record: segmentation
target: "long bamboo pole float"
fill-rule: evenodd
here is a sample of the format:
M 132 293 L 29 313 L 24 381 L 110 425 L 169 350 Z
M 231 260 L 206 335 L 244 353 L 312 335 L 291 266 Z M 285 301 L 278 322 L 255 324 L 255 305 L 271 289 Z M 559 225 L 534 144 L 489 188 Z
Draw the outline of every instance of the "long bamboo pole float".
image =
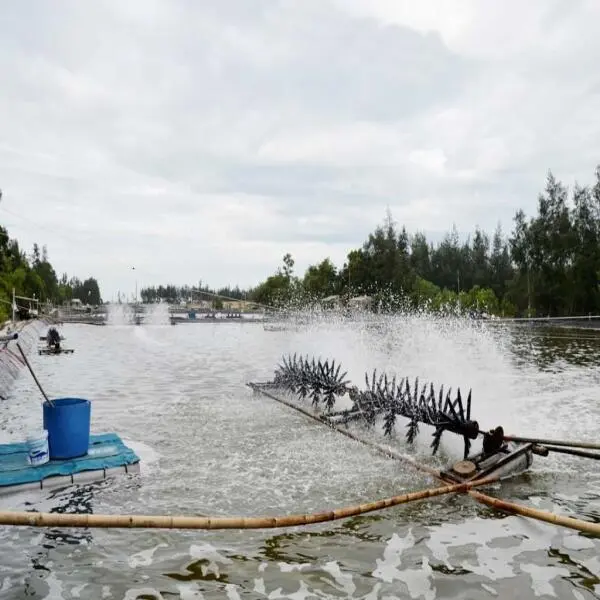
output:
M 600 536 L 600 524 L 591 523 L 583 520 L 560 516 L 550 512 L 532 508 L 498 499 L 474 490 L 467 490 L 468 494 L 481 503 L 494 507 L 509 513 L 513 513 L 566 527 L 583 532 L 592 533 Z M 441 472 L 419 463 L 403 455 L 387 449 L 355 435 L 332 424 L 325 423 L 315 415 L 306 410 L 280 398 L 258 386 L 249 386 L 265 395 L 306 415 L 317 422 L 324 424 L 337 431 L 370 447 L 391 458 L 407 462 L 422 471 L 428 472 L 443 482 L 447 482 Z M 543 442 L 543 440 L 534 440 L 526 438 L 521 439 L 533 442 Z M 516 441 L 520 438 L 512 438 Z
M 494 482 L 496 478 L 485 478 L 472 482 L 442 486 L 395 496 L 380 500 L 341 508 L 325 512 L 267 517 L 210 517 L 188 516 L 78 514 L 68 513 L 47 513 L 14 511 L 0 511 L 0 525 L 48 527 L 99 528 L 149 528 L 172 529 L 254 529 L 277 528 L 307 525 L 343 519 L 399 505 L 452 493 L 463 492 L 474 487 Z
M 600 444 L 589 442 L 583 442 L 559 440 L 524 437 L 508 435 L 505 435 L 503 439 L 507 441 L 510 441 L 526 443 L 532 443 L 546 445 L 548 444 L 556 446 L 590 449 L 600 450 Z
M 467 493 L 480 502 L 492 507 L 506 512 L 513 513 L 561 526 L 598 536 L 600 536 L 600 523 L 595 523 L 569 517 L 562 516 L 551 512 L 525 506 L 499 499 L 494 498 L 471 489 Z

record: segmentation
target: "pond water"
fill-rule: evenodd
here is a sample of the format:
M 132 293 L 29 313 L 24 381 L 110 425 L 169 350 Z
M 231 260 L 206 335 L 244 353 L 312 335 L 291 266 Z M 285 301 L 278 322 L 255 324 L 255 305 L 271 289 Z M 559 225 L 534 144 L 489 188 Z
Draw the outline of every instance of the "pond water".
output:
M 503 424 L 505 431 L 526 435 L 596 441 L 600 416 L 600 334 L 587 330 L 530 328 L 414 316 L 337 322 L 320 319 L 288 330 L 266 330 L 262 323 L 213 323 L 162 325 L 159 319 L 140 326 L 114 324 L 103 327 L 67 324 L 60 329 L 73 355 L 39 356 L 31 343 L 30 362 L 50 397 L 79 396 L 92 400 L 92 432 L 117 432 L 142 457 L 142 474 L 49 492 L 28 492 L 0 499 L 0 508 L 39 511 L 226 516 L 256 516 L 314 512 L 374 500 L 435 485 L 431 477 L 376 453 L 247 388 L 246 382 L 269 380 L 282 355 L 295 352 L 339 360 L 353 382 L 363 387 L 365 371 L 382 371 L 473 392 L 472 416 L 485 428 Z M 65 530 L 0 527 L 0 598 L 188 599 L 215 598 L 359 598 L 367 600 L 401 598 L 600 598 L 600 540 L 559 527 L 490 510 L 467 495 L 442 497 L 317 526 L 265 530 L 181 531 L 159 530 Z M 553 455 L 535 458 L 531 471 L 488 490 L 497 497 L 600 522 L 600 463 L 587 459 Z M 4 400 L 0 400 L 0 443 L 23 440 L 27 432 L 42 425 L 41 396 L 28 372 L 23 368 Z M 393 444 L 424 462 L 437 465 L 461 458 L 462 439 L 445 433 L 440 458 L 429 456 L 430 431 L 422 431 L 413 450 L 406 447 L 403 426 Z

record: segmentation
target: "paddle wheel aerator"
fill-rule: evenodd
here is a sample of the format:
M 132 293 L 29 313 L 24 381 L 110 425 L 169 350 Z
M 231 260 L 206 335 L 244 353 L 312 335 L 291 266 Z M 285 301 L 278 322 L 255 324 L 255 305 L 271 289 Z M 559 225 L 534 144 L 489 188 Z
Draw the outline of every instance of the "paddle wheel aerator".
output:
M 309 398 L 315 407 L 322 403 L 327 412 L 321 417 L 342 424 L 360 419 L 370 426 L 374 425 L 377 417 L 382 416 L 384 433 L 389 437 L 393 434 L 398 415 L 409 419 L 406 435 L 407 442 L 411 444 L 415 441 L 421 423 L 435 427 L 431 445 L 434 455 L 438 450 L 442 435 L 446 430 L 464 438 L 464 458 L 468 456 L 472 441 L 480 434 L 479 423 L 471 418 L 471 390 L 465 404 L 459 388 L 453 400 L 451 387 L 445 394 L 442 386 L 437 394 L 432 384 L 420 386 L 418 377 L 412 385 L 408 378 L 389 378 L 386 373 L 377 374 L 377 370 L 365 374 L 365 390 L 348 384 L 347 375 L 335 361 L 311 359 L 295 355 L 283 357 L 282 363 L 276 369 L 273 381 L 268 384 L 286 390 L 304 399 Z M 334 412 L 336 401 L 347 393 L 352 403 L 352 407 Z

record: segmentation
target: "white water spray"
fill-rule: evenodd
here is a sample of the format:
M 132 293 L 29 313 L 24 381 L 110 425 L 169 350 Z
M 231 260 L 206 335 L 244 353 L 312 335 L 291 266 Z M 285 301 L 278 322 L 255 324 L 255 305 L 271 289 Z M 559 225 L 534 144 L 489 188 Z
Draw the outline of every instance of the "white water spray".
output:
M 116 326 L 120 326 L 131 325 L 135 323 L 135 316 L 133 308 L 127 304 L 122 304 L 110 303 L 107 308 L 107 317 L 106 321 L 107 325 Z
M 146 306 L 143 322 L 144 325 L 160 326 L 170 325 L 170 317 L 168 304 L 164 303 L 155 303 Z

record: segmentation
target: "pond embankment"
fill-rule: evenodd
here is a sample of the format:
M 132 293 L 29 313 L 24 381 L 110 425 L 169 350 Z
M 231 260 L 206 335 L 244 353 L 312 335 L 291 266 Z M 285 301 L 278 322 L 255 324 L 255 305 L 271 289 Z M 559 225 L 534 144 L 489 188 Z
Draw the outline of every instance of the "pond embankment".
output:
M 11 386 L 21 370 L 25 365 L 22 357 L 14 342 L 0 342 L 0 401 L 6 398 Z M 39 337 L 47 326 L 47 322 L 43 319 L 34 319 L 36 320 L 20 321 L 13 325 L 10 321 L 4 323 L 0 329 L 0 336 L 5 336 L 11 333 L 17 332 L 19 334 L 18 341 L 26 355 L 34 348 Z

